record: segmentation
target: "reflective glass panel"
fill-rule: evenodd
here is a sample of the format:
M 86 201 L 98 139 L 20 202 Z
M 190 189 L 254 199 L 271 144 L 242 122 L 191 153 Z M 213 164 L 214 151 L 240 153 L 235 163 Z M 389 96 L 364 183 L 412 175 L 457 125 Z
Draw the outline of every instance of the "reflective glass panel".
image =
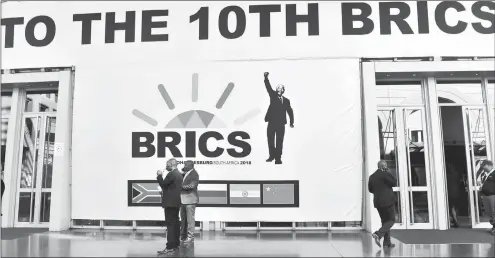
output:
M 40 118 L 36 117 L 32 118 L 25 118 L 23 139 L 23 143 L 21 164 L 21 177 L 19 183 L 20 188 L 34 188 L 36 185 L 36 177 L 37 169 L 36 165 L 38 160 L 40 128 Z
M 410 186 L 427 186 L 427 180 L 425 154 L 424 150 L 425 146 L 423 118 L 423 110 L 417 109 L 406 109 L 404 114 L 406 122 L 405 127 L 408 136 L 406 144 L 408 156 L 409 167 L 408 167 Z
M 444 81 L 438 80 L 436 85 L 437 89 L 437 93 L 439 97 L 450 100 L 454 103 L 461 104 L 483 104 L 483 95 L 482 91 L 481 80 L 479 82 L 465 83 L 454 82 Z
M 11 108 L 12 96 L 10 95 L 3 95 L 2 93 L 1 98 L 1 113 L 3 114 L 10 113 Z
M 398 168 L 399 170 L 397 155 L 397 136 L 396 117 L 395 110 L 378 110 L 378 118 L 380 149 L 380 159 L 387 161 L 388 166 L 390 170 L 395 176 L 397 180 L 397 185 L 400 186 Z
M 56 111 L 57 107 L 57 103 L 58 99 L 55 94 L 51 93 L 30 93 L 28 92 L 26 96 L 25 108 L 24 112 L 51 112 Z
M 19 193 L 18 214 L 18 222 L 33 222 L 34 220 L 35 206 L 35 198 L 36 194 L 32 192 L 21 192 Z
M 41 201 L 40 218 L 40 222 L 48 222 L 50 221 L 50 217 L 51 197 L 51 192 L 42 192 L 41 197 Z
M 43 165 L 43 169 L 42 188 L 51 188 L 52 184 L 53 161 L 54 155 L 55 132 L 56 126 L 56 117 L 47 117 L 45 133 L 44 146 L 45 149 L 44 154 Z
M 411 216 L 413 218 L 413 223 L 429 223 L 429 215 L 428 198 L 428 194 L 425 190 L 424 192 L 412 192 L 412 202 L 411 207 L 412 205 Z

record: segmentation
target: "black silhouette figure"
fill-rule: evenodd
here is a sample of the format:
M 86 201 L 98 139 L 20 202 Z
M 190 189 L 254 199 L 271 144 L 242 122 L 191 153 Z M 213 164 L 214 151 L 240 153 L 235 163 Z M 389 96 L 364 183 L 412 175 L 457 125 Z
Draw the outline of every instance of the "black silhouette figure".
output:
M 290 123 L 290 127 L 294 128 L 294 114 L 289 99 L 283 96 L 285 89 L 285 85 L 278 85 L 275 91 L 272 88 L 268 78 L 269 72 L 264 72 L 264 81 L 266 89 L 270 97 L 270 103 L 265 118 L 265 122 L 268 122 L 267 129 L 267 136 L 269 152 L 269 157 L 266 162 L 271 162 L 275 159 L 275 164 L 282 164 L 281 158 L 283 150 L 283 144 L 285 133 L 285 126 L 287 123 L 287 114 L 289 115 Z

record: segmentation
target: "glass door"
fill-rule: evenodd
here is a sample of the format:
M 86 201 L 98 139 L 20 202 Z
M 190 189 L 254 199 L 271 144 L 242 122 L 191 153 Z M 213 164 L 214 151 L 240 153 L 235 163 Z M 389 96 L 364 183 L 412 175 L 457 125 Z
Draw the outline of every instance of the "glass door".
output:
M 392 173 L 397 177 L 397 187 L 393 188 L 397 196 L 396 211 L 397 211 L 395 228 L 410 229 L 428 229 L 433 228 L 432 217 L 429 164 L 428 142 L 426 138 L 426 132 L 425 113 L 423 108 L 419 107 L 399 107 L 379 110 L 379 114 L 381 158 L 386 160 Z
M 489 218 L 485 212 L 483 201 L 483 197 L 480 193 L 480 183 L 478 177 L 481 171 L 480 166 L 483 161 L 491 158 L 490 133 L 488 130 L 488 122 L 486 109 L 483 107 L 471 107 L 463 106 L 463 114 L 464 134 L 466 145 L 466 159 L 468 164 L 467 168 L 468 174 L 468 188 L 470 204 L 470 214 L 472 226 L 474 228 L 490 228 Z
M 15 227 L 34 227 L 38 226 L 42 227 L 46 227 L 49 220 L 50 214 L 52 173 L 54 148 L 56 119 L 55 114 L 46 113 L 40 114 L 31 114 L 23 116 L 22 126 L 23 130 L 23 136 L 20 144 L 18 172 L 18 180 L 15 221 Z
M 407 228 L 428 229 L 433 228 L 432 216 L 430 182 L 429 153 L 429 148 L 426 137 L 426 123 L 425 112 L 423 108 L 405 108 L 402 110 L 404 129 L 404 140 L 403 145 L 405 148 L 403 158 L 405 158 L 402 174 L 403 184 L 406 187 L 402 187 L 407 203 Z
M 392 108 L 383 108 L 378 110 L 379 120 L 379 130 L 380 152 L 380 159 L 387 162 L 390 172 L 394 175 L 397 180 L 397 187 L 392 188 L 396 197 L 395 209 L 396 211 L 396 226 L 402 226 L 406 220 L 404 210 L 406 209 L 403 200 L 401 192 L 401 177 L 399 171 L 399 154 L 398 156 L 399 148 L 398 144 L 402 137 L 403 136 L 398 134 L 398 127 L 397 123 L 400 119 L 397 118 L 396 109 Z

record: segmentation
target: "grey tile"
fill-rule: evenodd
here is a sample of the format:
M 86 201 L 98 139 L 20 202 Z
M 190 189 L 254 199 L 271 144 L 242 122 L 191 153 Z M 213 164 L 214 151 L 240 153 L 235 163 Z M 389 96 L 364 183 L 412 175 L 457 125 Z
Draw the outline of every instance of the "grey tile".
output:
M 243 231 L 233 232 L 197 232 L 195 243 L 181 249 L 179 256 L 184 257 L 231 257 L 235 256 L 246 257 L 378 257 L 409 257 L 413 256 L 424 257 L 494 257 L 494 246 L 489 244 L 420 245 L 407 245 L 393 239 L 396 246 L 393 250 L 382 250 L 375 245 L 369 233 L 361 232 L 282 232 L 278 231 L 270 232 L 247 232 Z M 48 232 L 15 239 L 2 241 L 2 253 L 3 257 L 114 257 L 156 257 L 156 251 L 164 248 L 166 240 L 164 231 L 123 231 L 75 230 L 61 233 Z

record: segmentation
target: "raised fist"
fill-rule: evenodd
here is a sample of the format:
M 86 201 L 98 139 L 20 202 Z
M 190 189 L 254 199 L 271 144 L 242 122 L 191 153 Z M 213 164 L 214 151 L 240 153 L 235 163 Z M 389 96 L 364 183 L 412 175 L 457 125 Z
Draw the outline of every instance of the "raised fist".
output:
M 270 72 L 264 72 L 264 76 L 267 77 L 268 77 L 269 73 Z

